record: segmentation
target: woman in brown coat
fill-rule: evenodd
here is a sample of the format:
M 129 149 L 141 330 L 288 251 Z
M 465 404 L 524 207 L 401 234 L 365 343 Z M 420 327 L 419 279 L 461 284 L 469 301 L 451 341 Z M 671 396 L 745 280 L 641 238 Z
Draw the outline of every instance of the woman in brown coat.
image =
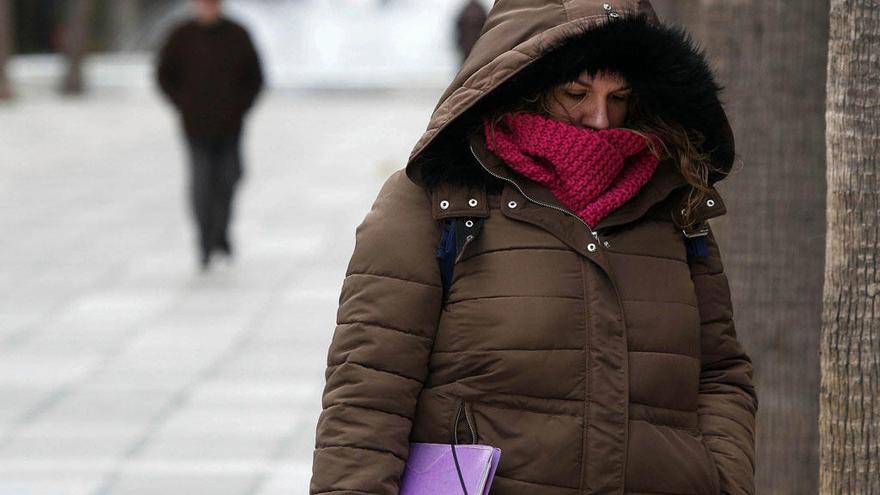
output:
M 653 494 L 657 495 L 754 494 L 755 413 L 758 407 L 751 361 L 736 337 L 729 289 L 717 243 L 707 220 L 726 213 L 715 184 L 729 173 L 735 156 L 733 137 L 718 96 L 720 90 L 701 52 L 680 29 L 660 24 L 647 0 L 508 0 L 496 2 L 477 45 L 438 105 L 407 166 L 389 177 L 356 233 L 356 245 L 342 287 L 335 333 L 331 344 L 313 462 L 310 494 L 396 495 L 412 442 L 450 443 L 454 439 L 500 447 L 501 457 L 491 495 Z

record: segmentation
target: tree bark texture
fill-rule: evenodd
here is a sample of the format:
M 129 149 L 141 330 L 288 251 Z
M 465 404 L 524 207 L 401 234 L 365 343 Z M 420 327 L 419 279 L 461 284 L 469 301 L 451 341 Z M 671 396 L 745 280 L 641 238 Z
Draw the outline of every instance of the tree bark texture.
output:
M 827 197 L 828 217 L 821 359 L 820 440 L 820 485 L 822 494 L 880 494 L 880 269 L 880 125 L 880 4 L 875 0 L 831 0 L 827 101 Z
M 722 97 L 736 136 L 738 157 L 731 175 L 717 186 L 728 207 L 728 214 L 714 222 L 730 279 L 738 335 L 754 361 L 759 404 L 757 431 L 757 493 L 798 494 L 818 493 L 819 340 L 822 321 L 822 291 L 825 238 L 825 102 L 828 26 L 828 0 L 655 0 L 659 16 L 682 23 L 704 47 L 725 90 Z

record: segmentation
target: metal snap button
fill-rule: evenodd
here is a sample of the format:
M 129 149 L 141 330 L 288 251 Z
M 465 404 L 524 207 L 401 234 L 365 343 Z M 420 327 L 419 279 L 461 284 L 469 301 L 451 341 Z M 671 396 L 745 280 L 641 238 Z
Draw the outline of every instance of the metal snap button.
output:
M 474 223 L 472 220 L 467 220 L 465 223 L 466 227 L 470 228 L 473 227 Z
M 516 208 L 518 205 L 516 201 L 509 201 L 508 203 L 508 207 L 511 208 Z
M 590 252 L 594 252 L 597 250 L 597 246 L 593 243 L 589 243 L 587 246 L 587 250 Z
M 449 208 L 450 204 L 449 201 L 445 200 L 442 200 L 440 203 L 440 208 L 444 210 Z
M 468 205 L 471 207 L 476 207 L 478 204 L 478 200 L 473 198 L 471 198 L 470 200 L 469 198 Z
M 712 199 L 710 199 L 706 201 L 707 206 L 712 207 L 715 205 L 715 201 Z

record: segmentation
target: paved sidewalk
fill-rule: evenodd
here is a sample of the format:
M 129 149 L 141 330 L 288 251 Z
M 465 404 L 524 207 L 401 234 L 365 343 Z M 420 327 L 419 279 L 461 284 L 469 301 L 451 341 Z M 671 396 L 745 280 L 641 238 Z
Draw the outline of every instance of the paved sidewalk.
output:
M 354 230 L 368 210 L 383 180 L 402 165 L 425 125 L 437 95 L 272 94 L 262 98 L 246 137 L 246 170 L 232 236 L 239 254 L 231 266 L 221 263 L 205 276 L 197 271 L 194 237 L 186 207 L 184 156 L 174 117 L 152 92 L 114 92 L 73 102 L 39 94 L 0 109 L 0 425 L 0 495 L 109 495 L 138 494 L 261 495 L 306 493 L 327 348 L 334 326 L 339 290 L 354 243 Z

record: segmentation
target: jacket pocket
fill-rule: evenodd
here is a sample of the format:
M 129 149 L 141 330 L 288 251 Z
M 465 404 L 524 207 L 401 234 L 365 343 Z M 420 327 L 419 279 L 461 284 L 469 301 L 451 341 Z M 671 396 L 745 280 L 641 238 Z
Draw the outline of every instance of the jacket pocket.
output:
M 479 443 L 479 435 L 477 431 L 471 404 L 465 399 L 461 397 L 457 397 L 453 405 L 452 420 L 450 427 L 450 435 L 449 442 L 459 444 L 470 443 L 475 444 Z

